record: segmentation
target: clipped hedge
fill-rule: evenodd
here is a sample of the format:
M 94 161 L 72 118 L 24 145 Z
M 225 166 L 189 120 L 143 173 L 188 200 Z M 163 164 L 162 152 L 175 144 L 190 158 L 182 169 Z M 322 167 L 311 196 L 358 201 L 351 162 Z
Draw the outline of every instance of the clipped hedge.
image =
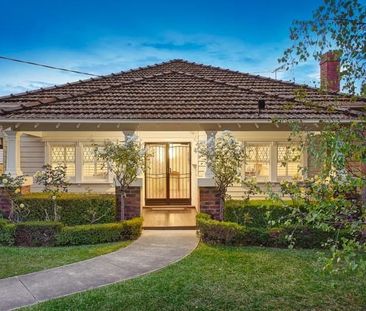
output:
M 64 224 L 57 222 L 39 222 L 35 221 L 33 222 L 23 222 L 15 224 L 15 245 L 20 246 L 54 246 L 56 243 L 57 236 L 60 232 Z
M 214 244 L 218 243 L 222 244 L 248 246 L 286 247 L 288 247 L 289 241 L 285 236 L 292 235 L 294 239 L 296 248 L 321 248 L 323 244 L 329 239 L 334 237 L 335 233 L 314 228 L 304 227 L 298 227 L 290 226 L 274 228 L 255 227 L 243 226 L 236 223 L 230 222 L 212 220 L 208 214 L 197 214 L 197 223 L 201 238 L 204 242 Z M 339 234 L 345 237 L 349 236 L 349 233 L 345 231 L 340 231 Z
M 125 221 L 122 222 L 121 235 L 121 239 L 124 240 L 134 240 L 140 237 L 141 233 L 142 233 L 143 219 L 142 217 L 138 217 Z
M 274 203 L 270 201 L 266 200 L 254 200 L 246 201 L 234 200 L 230 200 L 225 203 L 224 214 L 224 221 L 233 222 L 250 227 L 259 227 L 264 228 L 268 226 L 268 221 L 273 220 L 277 220 L 289 214 L 290 213 L 290 209 Z
M 115 196 L 112 194 L 92 194 L 62 193 L 57 200 L 57 204 L 60 208 L 59 209 L 60 222 L 61 222 L 68 226 L 88 224 L 92 223 L 93 216 L 94 214 L 94 219 L 99 218 L 95 223 L 109 223 L 115 221 Z M 22 196 L 21 201 L 22 202 L 29 213 L 26 217 L 25 221 L 44 221 L 46 213 L 49 215 L 53 216 L 53 202 L 49 195 L 45 193 L 31 193 Z
M 0 219 L 0 245 L 5 246 L 10 246 L 14 245 L 15 241 L 15 230 L 16 226 L 8 221 L 4 219 Z
M 62 229 L 57 238 L 57 245 L 63 245 L 61 246 L 70 245 L 94 244 L 136 239 L 141 235 L 142 227 L 142 218 L 135 218 L 133 219 L 117 223 L 71 226 L 62 228 Z
M 205 242 L 211 243 L 230 244 L 234 244 L 238 243 L 242 234 L 244 227 L 243 227 L 236 223 L 230 222 L 223 222 L 211 219 L 209 215 L 203 213 L 197 214 L 197 224 L 200 231 L 201 239 Z

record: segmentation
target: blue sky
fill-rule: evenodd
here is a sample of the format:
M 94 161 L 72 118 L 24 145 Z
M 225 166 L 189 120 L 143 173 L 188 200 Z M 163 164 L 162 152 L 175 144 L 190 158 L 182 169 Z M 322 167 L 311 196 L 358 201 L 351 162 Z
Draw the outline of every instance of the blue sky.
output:
M 312 11 L 320 5 L 320 0 L 295 1 L 287 0 L 267 1 L 201 0 L 167 1 L 121 1 L 63 0 L 33 1 L 1 0 L 0 37 L 0 55 L 27 60 L 99 74 L 106 74 L 177 58 L 273 77 L 272 71 L 278 66 L 277 59 L 289 44 L 288 31 L 292 19 L 310 19 Z M 7 94 L 86 78 L 85 76 L 61 72 L 0 60 L 0 94 Z M 318 63 L 309 62 L 289 72 L 279 72 L 278 77 L 282 79 L 311 84 L 319 75 Z

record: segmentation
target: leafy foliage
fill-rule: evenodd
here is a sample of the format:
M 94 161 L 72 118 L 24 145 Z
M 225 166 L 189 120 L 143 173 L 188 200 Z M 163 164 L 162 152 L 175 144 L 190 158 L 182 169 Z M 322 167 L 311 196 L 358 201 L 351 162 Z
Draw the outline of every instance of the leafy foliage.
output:
M 84 193 L 80 194 L 76 193 L 60 193 L 57 198 L 59 221 L 69 226 L 76 225 L 113 222 L 115 219 L 115 196 L 112 194 L 100 194 Z M 29 212 L 27 216 L 23 219 L 30 221 L 41 221 L 46 220 L 45 215 L 52 214 L 53 208 L 53 201 L 47 193 L 32 193 L 23 195 L 20 200 L 27 208 Z
M 24 176 L 18 176 L 14 177 L 9 174 L 4 174 L 0 176 L 0 186 L 5 192 L 8 197 L 10 201 L 10 208 L 9 219 L 16 222 L 21 221 L 27 214 L 26 208 L 23 204 L 19 202 L 21 195 L 21 188 L 24 184 L 25 178 Z
M 0 245 L 6 246 L 10 246 L 14 245 L 15 241 L 15 230 L 16 226 L 8 221 L 1 219 L 0 220 Z
M 53 168 L 51 165 L 47 164 L 42 167 L 42 171 L 38 171 L 34 176 L 34 181 L 38 184 L 44 186 L 43 192 L 50 193 L 53 195 L 56 195 L 61 192 L 67 192 L 69 184 L 68 184 L 66 176 L 66 166 L 62 165 L 57 166 Z
M 236 140 L 229 131 L 224 131 L 221 135 L 215 138 L 211 137 L 205 142 L 201 142 L 197 144 L 197 151 L 201 157 L 205 158 L 207 162 L 207 168 L 211 171 L 216 184 L 218 192 L 222 201 L 220 214 L 223 214 L 223 203 L 227 197 L 227 189 L 236 182 L 240 182 L 240 170 L 245 159 L 245 152 L 244 145 Z
M 66 166 L 61 165 L 54 168 L 48 164 L 43 166 L 43 170 L 35 173 L 34 179 L 36 183 L 41 185 L 44 187 L 43 192 L 48 193 L 52 199 L 52 203 L 53 211 L 51 215 L 48 211 L 48 209 L 44 209 L 46 222 L 51 220 L 56 221 L 60 221 L 59 211 L 59 207 L 57 203 L 57 199 L 60 192 L 68 192 L 68 185 L 66 178 Z
M 53 222 L 21 222 L 16 225 L 15 234 L 15 245 L 20 246 L 55 246 L 56 238 L 61 229 L 63 225 L 60 223 L 52 221 Z
M 333 254 L 327 260 L 325 268 L 334 271 L 349 269 L 353 270 L 366 268 L 366 263 L 362 254 L 366 249 L 365 241 L 361 237 L 365 234 L 366 214 L 366 207 L 365 202 L 361 197 L 361 193 L 365 191 L 366 185 L 366 178 L 362 168 L 366 163 L 365 121 L 361 119 L 350 124 L 344 125 L 335 122 L 324 124 L 318 133 L 300 132 L 297 125 L 292 132 L 292 138 L 302 139 L 305 151 L 312 156 L 317 168 L 317 175 L 307 177 L 301 182 L 294 180 L 281 183 L 281 196 L 270 190 L 269 197 L 280 202 L 285 206 L 290 205 L 282 199 L 286 196 L 291 198 L 293 207 L 288 217 L 284 222 L 285 224 L 294 223 L 300 226 L 306 225 L 322 230 L 333 233 L 333 238 L 326 242 Z M 350 233 L 347 237 L 339 235 L 340 230 L 345 230 Z M 304 172 L 308 170 L 303 167 Z
M 268 200 L 241 200 L 243 201 L 235 200 L 230 200 L 225 202 L 224 217 L 225 221 L 233 222 L 250 227 L 256 227 L 265 228 L 269 226 L 272 221 L 277 221 L 285 217 L 291 212 L 291 207 L 285 207 L 278 203 L 274 203 Z
M 124 219 L 124 199 L 128 188 L 137 177 L 140 171 L 145 169 L 146 159 L 148 155 L 145 148 L 136 136 L 126 137 L 126 140 L 120 143 L 117 143 L 109 141 L 105 143 L 103 148 L 97 148 L 97 154 L 98 158 L 104 161 L 109 171 L 114 175 L 115 179 L 120 187 L 121 193 L 121 218 Z
M 327 241 L 327 246 L 331 251 L 331 256 L 327 258 L 324 268 L 332 271 L 349 270 L 366 270 L 366 262 L 363 255 L 366 249 L 365 239 L 366 213 L 366 180 L 365 175 L 366 153 L 366 122 L 365 115 L 360 114 L 354 114 L 355 121 L 348 124 L 342 124 L 336 119 L 320 125 L 318 133 L 300 132 L 305 128 L 301 122 L 285 120 L 292 130 L 292 138 L 302 141 L 303 150 L 314 159 L 316 171 L 313 177 L 308 168 L 303 168 L 303 172 L 309 176 L 302 181 L 288 181 L 281 184 L 281 197 L 269 190 L 269 197 L 279 201 L 286 207 L 287 203 L 283 201 L 283 196 L 289 196 L 292 200 L 293 209 L 285 223 L 291 223 L 297 226 L 309 226 L 332 233 L 334 237 Z M 293 43 L 284 53 L 283 57 L 279 61 L 285 64 L 287 68 L 312 58 L 318 61 L 324 52 L 331 50 L 335 51 L 340 56 L 341 76 L 345 82 L 344 89 L 353 94 L 357 93 L 357 88 L 360 87 L 360 93 L 364 95 L 366 79 L 366 6 L 357 0 L 324 0 L 323 4 L 314 13 L 312 19 L 305 21 L 295 21 L 290 31 L 290 37 Z M 328 111 L 337 109 L 336 104 L 328 107 L 322 107 L 308 101 L 306 91 L 301 91 L 294 95 L 301 100 L 306 100 L 308 104 Z M 345 230 L 350 233 L 345 237 L 340 234 L 341 230 Z
M 207 215 L 202 213 L 197 215 L 197 223 L 202 240 L 207 243 L 216 244 L 255 246 L 280 247 L 281 248 L 289 247 L 304 248 L 320 248 L 324 247 L 328 240 L 334 238 L 335 233 L 309 226 L 299 226 L 289 225 L 277 227 L 253 227 L 240 225 L 234 222 L 220 221 L 213 220 Z M 337 234 L 342 238 L 347 238 L 350 234 L 347 230 L 342 230 Z
M 142 218 L 135 218 L 133 219 L 117 223 L 113 223 L 92 225 L 85 225 L 64 227 L 57 238 L 57 245 L 72 245 L 93 244 L 136 239 L 141 235 L 142 227 Z
M 323 4 L 314 11 L 311 19 L 303 21 L 295 20 L 290 30 L 290 37 L 292 44 L 289 48 L 285 50 L 284 55 L 279 60 L 288 69 L 293 66 L 312 58 L 319 60 L 322 54 L 330 50 L 336 50 L 340 54 L 341 68 L 341 75 L 345 82 L 344 88 L 351 93 L 356 93 L 357 86 L 366 84 L 366 5 L 356 0 L 324 0 Z

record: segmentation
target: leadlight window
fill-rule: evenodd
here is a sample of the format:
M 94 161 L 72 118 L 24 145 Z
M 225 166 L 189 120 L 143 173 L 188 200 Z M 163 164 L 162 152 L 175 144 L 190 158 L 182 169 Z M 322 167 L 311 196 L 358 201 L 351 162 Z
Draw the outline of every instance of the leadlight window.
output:
M 280 180 L 283 179 L 300 178 L 300 172 L 299 170 L 301 166 L 301 151 L 299 150 L 299 146 L 295 145 L 287 145 L 283 144 L 277 146 L 277 176 Z
M 268 181 L 269 177 L 270 167 L 270 144 L 254 144 L 252 145 L 246 145 L 246 150 L 245 177 L 252 177 L 257 179 L 257 181 Z
M 90 146 L 85 146 L 84 144 L 83 149 L 83 179 L 88 180 L 104 180 L 108 178 L 108 172 L 106 166 L 105 166 L 103 161 L 99 160 L 97 156 L 97 148 L 101 148 L 102 147 Z
M 51 146 L 51 164 L 53 168 L 61 165 L 66 166 L 66 175 L 70 178 L 74 178 L 75 176 L 75 146 L 69 145 L 62 145 L 58 146 Z

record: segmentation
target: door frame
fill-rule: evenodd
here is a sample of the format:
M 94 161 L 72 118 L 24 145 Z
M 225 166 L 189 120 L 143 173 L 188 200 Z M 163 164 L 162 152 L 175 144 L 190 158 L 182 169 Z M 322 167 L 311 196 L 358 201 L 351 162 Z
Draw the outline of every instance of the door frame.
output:
M 147 196 L 147 175 L 146 170 L 144 175 L 145 189 L 145 204 L 149 206 L 154 205 L 191 205 L 192 197 L 192 157 L 191 142 L 179 142 L 172 141 L 168 142 L 145 142 L 145 149 L 149 145 L 164 145 L 165 147 L 166 175 L 166 198 L 150 199 Z M 170 167 L 169 146 L 169 145 L 173 144 L 183 144 L 188 145 L 189 151 L 189 198 L 175 199 L 170 199 Z M 145 167 L 146 167 L 148 159 L 146 157 L 145 162 Z

